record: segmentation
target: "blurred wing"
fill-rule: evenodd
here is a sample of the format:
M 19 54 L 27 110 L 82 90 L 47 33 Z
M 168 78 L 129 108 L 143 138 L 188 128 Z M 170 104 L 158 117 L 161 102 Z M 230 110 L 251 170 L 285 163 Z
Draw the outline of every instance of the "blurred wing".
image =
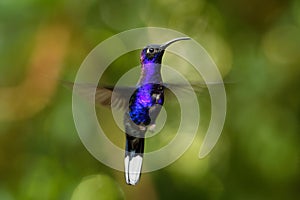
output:
M 210 86 L 218 86 L 226 84 L 227 83 L 212 82 L 210 83 L 197 83 L 185 84 L 167 83 L 164 84 L 166 90 L 167 89 L 169 90 L 173 89 L 177 89 L 183 92 L 187 92 L 188 91 L 192 88 L 194 92 L 202 92 L 208 88 L 208 84 Z
M 76 86 L 75 91 L 78 95 L 83 97 L 87 99 L 92 99 L 92 98 L 95 92 L 95 96 L 95 104 L 111 108 L 112 107 L 118 109 L 126 109 L 128 106 L 129 99 L 132 93 L 134 92 L 135 88 L 133 87 L 116 87 L 116 88 L 112 86 L 98 86 L 91 84 L 81 83 L 83 84 L 64 81 L 63 80 L 63 84 L 67 87 L 71 89 L 75 86 Z M 95 91 L 95 87 L 96 89 L 96 93 Z
M 128 105 L 129 99 L 131 95 L 130 90 L 131 92 L 131 88 L 121 87 L 123 88 L 116 88 L 108 86 L 103 86 L 105 87 L 98 86 L 96 89 L 95 100 L 96 104 L 104 106 L 111 107 L 119 109 L 125 109 Z
M 188 94 L 190 92 L 194 92 L 198 94 L 204 92 L 207 88 L 207 86 L 209 84 L 204 83 L 198 83 L 184 84 L 166 83 L 164 84 L 165 88 L 165 91 L 166 95 L 170 95 L 167 93 L 174 93 L 171 91 L 175 91 Z M 219 85 L 224 83 L 208 83 L 210 84 L 209 85 L 213 85 L 217 84 Z
M 129 100 L 131 96 L 134 92 L 136 88 L 134 87 L 123 87 L 105 86 L 101 86 L 85 83 L 75 83 L 66 81 L 62 81 L 63 85 L 72 90 L 75 85 L 76 87 L 75 91 L 78 95 L 90 100 L 93 98 L 93 94 L 96 87 L 95 100 L 95 104 L 111 108 L 112 107 L 118 109 L 124 109 L 128 108 Z M 208 85 L 220 85 L 224 83 L 200 83 L 184 84 L 168 83 L 164 83 L 165 91 L 166 96 L 172 96 L 172 91 L 176 91 L 181 92 L 188 94 L 189 92 L 193 92 L 200 93 L 206 90 Z
M 186 93 L 186 92 L 190 92 L 192 88 L 193 91 L 199 93 L 197 92 L 201 92 L 206 88 L 208 87 L 204 84 L 199 84 L 197 85 L 193 84 L 187 85 L 189 84 L 178 84 L 170 83 L 166 83 L 164 84 L 166 93 L 171 92 L 173 90 L 175 90 Z

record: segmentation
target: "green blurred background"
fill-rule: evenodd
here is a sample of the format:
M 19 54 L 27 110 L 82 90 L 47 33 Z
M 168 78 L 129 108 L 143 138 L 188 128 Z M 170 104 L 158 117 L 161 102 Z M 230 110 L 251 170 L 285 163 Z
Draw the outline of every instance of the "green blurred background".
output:
M 300 195 L 300 96 L 299 90 L 300 83 L 300 1 L 296 0 L 227 0 L 188 0 L 184 1 L 166 0 L 145 0 L 110 1 L 98 0 L 81 1 L 73 0 L 23 0 L 19 1 L 0 0 L 0 200 L 25 199 L 193 199 L 256 199 L 298 199 Z M 86 56 L 98 43 L 119 32 L 134 28 L 153 26 L 169 28 L 185 33 L 203 45 L 214 59 L 225 79 L 233 83 L 226 86 L 228 102 L 228 109 L 226 123 L 221 137 L 214 150 L 205 159 L 199 160 L 197 156 L 210 117 L 209 98 L 207 91 L 199 95 L 202 121 L 198 136 L 189 150 L 176 162 L 161 170 L 142 175 L 141 183 L 134 187 L 125 185 L 123 173 L 108 168 L 92 157 L 85 148 L 77 135 L 72 116 L 71 100 L 72 94 L 60 84 L 58 80 L 73 80 L 80 65 Z M 138 64 L 138 52 L 133 52 L 126 57 L 116 61 L 103 79 L 112 84 L 131 67 Z M 121 146 L 124 141 L 123 135 L 117 128 L 113 128 L 112 140 Z M 146 150 L 153 149 L 157 143 L 164 144 L 166 138 L 158 137 L 156 142 L 147 142 Z M 108 127 L 114 126 L 114 122 L 110 116 L 100 122 Z M 110 113 L 107 109 L 99 108 L 99 112 Z

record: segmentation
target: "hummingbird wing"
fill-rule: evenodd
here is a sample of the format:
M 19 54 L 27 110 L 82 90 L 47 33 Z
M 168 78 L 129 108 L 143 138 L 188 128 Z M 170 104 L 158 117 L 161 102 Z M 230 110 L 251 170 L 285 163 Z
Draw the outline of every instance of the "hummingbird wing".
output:
M 101 86 L 93 84 L 87 83 L 75 83 L 67 81 L 62 81 L 63 85 L 70 89 L 74 89 L 74 86 L 76 86 L 75 90 L 72 90 L 78 95 L 83 97 L 89 100 L 93 99 L 93 94 L 95 97 L 95 104 L 98 105 L 110 108 L 114 108 L 122 110 L 126 110 L 129 104 L 129 100 L 131 96 L 135 91 L 136 87 L 124 86 L 120 87 L 110 86 Z M 224 83 L 198 83 L 184 84 L 168 83 L 164 83 L 165 95 L 168 96 L 172 96 L 173 93 L 172 90 L 176 90 L 180 92 L 186 93 L 191 92 L 191 87 L 195 93 L 200 93 L 206 90 L 208 85 L 220 85 Z
M 170 83 L 166 83 L 164 84 L 165 88 L 166 95 L 168 95 L 169 92 L 172 92 L 172 90 L 177 90 L 177 91 L 185 93 L 191 91 L 189 90 L 193 89 L 193 91 L 198 92 L 203 92 L 207 87 L 206 85 L 202 84 L 197 84 L 199 85 L 193 84 L 194 85 L 182 84 Z
M 197 93 L 200 93 L 204 91 L 209 87 L 207 86 L 220 86 L 225 84 L 226 83 L 218 82 L 212 82 L 208 83 L 198 82 L 193 82 L 190 84 L 184 84 L 170 83 L 166 83 L 164 84 L 165 88 L 165 91 L 169 92 L 173 89 L 175 89 L 181 92 L 188 92 L 192 90 Z
M 111 108 L 112 107 L 118 109 L 124 109 L 128 108 L 129 101 L 130 97 L 134 91 L 135 89 L 135 87 L 123 87 L 103 86 L 98 86 L 96 90 L 95 96 L 95 100 L 96 104 L 104 106 Z
M 128 108 L 128 103 L 131 95 L 135 89 L 135 87 L 124 87 L 104 86 L 100 86 L 88 83 L 75 83 L 67 81 L 62 81 L 65 86 L 70 89 L 74 89 L 73 91 L 77 93 L 77 95 L 78 95 L 90 100 L 95 94 L 95 104 L 111 108 L 112 107 L 119 109 L 124 109 Z M 73 88 L 76 87 L 75 89 Z

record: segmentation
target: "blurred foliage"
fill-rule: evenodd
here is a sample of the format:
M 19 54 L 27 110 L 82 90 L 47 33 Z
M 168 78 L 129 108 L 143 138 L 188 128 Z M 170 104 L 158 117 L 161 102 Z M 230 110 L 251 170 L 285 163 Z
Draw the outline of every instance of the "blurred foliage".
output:
M 300 195 L 300 95 L 298 91 L 300 83 L 300 4 L 298 0 L 255 0 L 251 1 L 241 0 L 220 1 L 192 0 L 181 1 L 135 0 L 112 1 L 96 0 L 83 1 L 71 0 L 56 1 L 28 0 L 15 1 L 1 0 L 0 5 L 0 194 L 0 200 L 25 199 L 89 199 L 85 194 L 99 196 L 98 199 L 123 199 L 172 199 L 279 199 L 297 199 Z M 209 94 L 205 92 L 199 95 L 201 114 L 199 134 L 191 147 L 180 159 L 164 169 L 143 175 L 138 187 L 125 186 L 123 174 L 103 165 L 91 156 L 80 141 L 72 119 L 71 93 L 59 84 L 58 79 L 73 80 L 78 69 L 85 57 L 98 43 L 115 34 L 128 29 L 146 26 L 159 26 L 178 30 L 192 37 L 205 47 L 216 63 L 225 79 L 235 83 L 227 85 L 228 109 L 226 123 L 220 140 L 215 148 L 207 158 L 199 160 L 197 154 L 209 122 L 210 112 Z M 138 63 L 138 52 L 132 52 L 113 63 L 103 78 L 104 83 L 114 84 L 122 74 Z M 113 135 L 109 136 L 119 146 L 123 145 L 124 139 L 120 130 L 115 126 L 108 109 L 100 108 L 98 112 L 107 115 L 101 122 L 107 129 L 112 128 Z M 150 138 L 145 150 L 152 150 L 164 145 L 172 138 L 172 134 Z M 170 122 L 165 132 L 173 133 L 176 126 L 176 122 Z M 174 112 L 172 116 L 176 116 L 176 103 L 165 106 Z
M 101 175 L 97 175 L 85 178 L 75 190 L 73 194 L 71 199 L 74 200 L 78 200 L 85 199 L 94 200 L 101 199 L 105 200 L 118 199 L 122 199 L 124 198 L 121 191 L 119 187 L 114 181 L 114 180 L 107 176 Z

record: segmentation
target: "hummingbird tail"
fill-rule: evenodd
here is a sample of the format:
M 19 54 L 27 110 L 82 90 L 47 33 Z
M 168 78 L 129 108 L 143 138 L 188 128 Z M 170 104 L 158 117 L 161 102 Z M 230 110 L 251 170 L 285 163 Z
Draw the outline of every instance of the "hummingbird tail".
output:
M 125 161 L 124 159 L 125 167 L 125 173 L 126 183 L 130 185 L 136 185 L 140 179 L 142 166 L 144 149 L 144 138 L 140 138 L 132 136 L 126 134 L 126 144 Z

